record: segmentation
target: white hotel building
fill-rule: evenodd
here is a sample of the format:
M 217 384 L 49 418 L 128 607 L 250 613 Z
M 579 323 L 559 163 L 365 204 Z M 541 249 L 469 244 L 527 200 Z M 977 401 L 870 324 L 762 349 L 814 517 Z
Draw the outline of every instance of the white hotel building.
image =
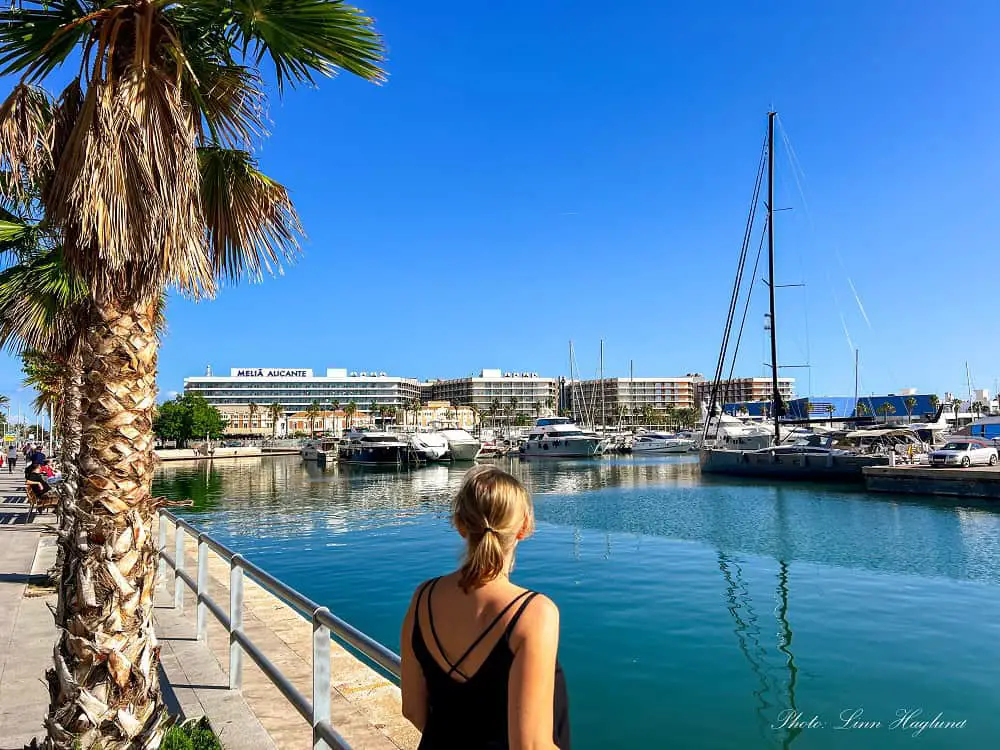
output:
M 353 400 L 360 412 L 368 412 L 372 403 L 377 407 L 405 407 L 420 396 L 419 380 L 392 376 L 380 371 L 350 371 L 339 368 L 328 368 L 324 376 L 315 376 L 312 369 L 262 368 L 231 368 L 229 376 L 216 376 L 209 367 L 205 376 L 184 378 L 184 392 L 201 395 L 221 412 L 224 419 L 235 429 L 238 422 L 245 422 L 248 431 L 272 434 L 272 422 L 267 408 L 275 402 L 283 407 L 284 415 L 279 421 L 277 434 L 284 434 L 287 415 L 305 411 L 316 401 L 324 411 L 337 403 L 341 409 Z M 257 404 L 258 412 L 250 423 L 250 403 Z

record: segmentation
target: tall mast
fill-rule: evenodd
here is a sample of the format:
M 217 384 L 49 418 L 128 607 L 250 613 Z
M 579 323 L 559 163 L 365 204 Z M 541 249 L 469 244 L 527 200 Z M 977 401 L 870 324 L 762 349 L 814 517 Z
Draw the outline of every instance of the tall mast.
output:
M 772 375 L 772 409 L 774 421 L 775 445 L 780 444 L 779 406 L 780 401 L 776 336 L 775 301 L 774 246 L 773 222 L 774 182 L 774 120 L 776 112 L 768 112 L 768 150 L 767 219 L 768 241 L 768 274 L 770 329 L 771 365 Z
M 859 384 L 859 351 L 856 347 L 855 352 L 855 385 L 854 389 L 855 411 L 856 416 L 858 412 Z
M 604 342 L 602 338 L 600 341 L 600 383 L 601 405 L 601 409 L 602 429 L 605 429 L 607 424 L 606 417 L 606 403 L 604 377 Z

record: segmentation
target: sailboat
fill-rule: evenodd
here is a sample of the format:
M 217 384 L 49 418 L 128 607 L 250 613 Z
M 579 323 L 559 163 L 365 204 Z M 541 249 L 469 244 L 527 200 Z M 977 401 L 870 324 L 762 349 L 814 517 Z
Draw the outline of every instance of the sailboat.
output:
M 722 411 L 717 399 L 725 368 L 727 348 L 739 297 L 749 240 L 752 233 L 754 213 L 759 195 L 765 165 L 762 160 L 755 187 L 753 204 L 749 218 L 721 350 L 712 391 L 709 417 L 705 421 L 700 458 L 701 471 L 705 474 L 712 474 L 796 480 L 835 480 L 863 482 L 863 467 L 889 465 L 890 459 L 884 455 L 867 455 L 839 447 L 833 436 L 812 435 L 783 446 L 781 439 L 781 417 L 785 415 L 786 408 L 780 393 L 778 379 L 777 333 L 775 309 L 774 248 L 774 122 L 777 112 L 768 112 L 766 152 L 766 224 L 768 255 L 768 277 L 766 282 L 769 292 L 768 328 L 770 335 L 770 368 L 772 383 L 772 401 L 769 412 L 773 420 L 773 437 L 770 445 L 748 450 L 710 433 L 713 423 L 719 428 L 722 422 Z M 715 407 L 720 407 L 716 418 Z

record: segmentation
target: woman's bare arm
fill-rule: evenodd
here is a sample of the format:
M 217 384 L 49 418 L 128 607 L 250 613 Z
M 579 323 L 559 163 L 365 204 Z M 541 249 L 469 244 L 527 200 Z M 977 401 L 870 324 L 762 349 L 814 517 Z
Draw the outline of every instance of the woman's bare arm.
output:
M 559 612 L 554 603 L 544 596 L 537 596 L 528 605 L 512 633 L 511 642 L 514 658 L 509 680 L 508 735 L 511 750 L 557 750 L 553 739 L 554 691 L 559 632 Z
M 427 690 L 422 669 L 413 651 L 412 642 L 414 619 L 417 615 L 416 610 L 417 592 L 412 598 L 403 623 L 401 637 L 401 676 L 402 710 L 404 716 L 420 731 L 424 731 L 427 715 Z

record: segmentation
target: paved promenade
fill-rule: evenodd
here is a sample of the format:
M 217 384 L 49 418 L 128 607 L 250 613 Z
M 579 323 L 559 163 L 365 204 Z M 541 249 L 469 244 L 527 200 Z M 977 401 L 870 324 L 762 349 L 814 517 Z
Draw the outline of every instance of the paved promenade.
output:
M 10 474 L 0 470 L 0 750 L 17 750 L 44 734 L 43 722 L 49 702 L 44 675 L 50 665 L 56 634 L 52 613 L 56 596 L 45 575 L 55 562 L 54 514 L 30 514 L 24 496 L 22 471 Z M 169 711 L 189 717 L 207 716 L 227 749 L 312 748 L 310 728 L 248 656 L 244 659 L 243 691 L 228 691 L 228 636 L 210 614 L 207 643 L 194 639 L 194 596 L 188 590 L 183 610 L 173 608 L 173 577 L 169 573 L 158 594 L 154 615 L 161 648 L 161 682 Z M 331 722 L 355 750 L 409 750 L 419 743 L 419 734 L 402 716 L 398 688 L 334 642 L 331 651 L 332 697 Z M 245 586 L 245 631 L 303 694 L 310 695 L 312 627 L 298 613 L 248 579 Z M 228 565 L 211 554 L 209 567 L 210 593 L 217 601 L 228 603 Z M 186 555 L 188 570 L 196 569 L 194 541 L 190 540 Z
M 43 676 L 51 661 L 55 630 L 49 605 L 55 606 L 55 593 L 45 586 L 46 572 L 55 561 L 55 538 L 51 531 L 55 518 L 50 512 L 30 517 L 24 495 L 23 472 L 19 466 L 12 475 L 4 467 L 0 472 L 0 749 L 21 748 L 33 738 L 43 734 L 43 721 L 48 707 L 48 691 Z
M 400 689 L 334 641 L 331 650 L 331 724 L 355 750 L 411 750 L 419 744 L 420 735 L 402 715 Z M 310 696 L 312 681 L 312 632 L 310 623 L 290 607 L 247 578 L 244 589 L 244 631 L 304 695 Z M 279 748 L 302 749 L 312 748 L 311 728 L 249 657 L 245 655 L 242 694 L 250 708 Z M 212 598 L 228 607 L 229 566 L 213 553 L 209 553 L 209 591 Z M 209 613 L 207 642 L 217 665 L 228 665 L 228 633 Z M 185 588 L 184 616 L 175 620 L 184 635 L 192 637 L 195 631 L 194 594 Z M 157 626 L 165 615 L 178 616 L 173 608 L 173 576 L 168 572 L 165 590 L 157 599 Z M 185 557 L 188 573 L 197 570 L 196 541 L 188 536 Z M 173 531 L 168 536 L 167 548 L 173 552 Z

